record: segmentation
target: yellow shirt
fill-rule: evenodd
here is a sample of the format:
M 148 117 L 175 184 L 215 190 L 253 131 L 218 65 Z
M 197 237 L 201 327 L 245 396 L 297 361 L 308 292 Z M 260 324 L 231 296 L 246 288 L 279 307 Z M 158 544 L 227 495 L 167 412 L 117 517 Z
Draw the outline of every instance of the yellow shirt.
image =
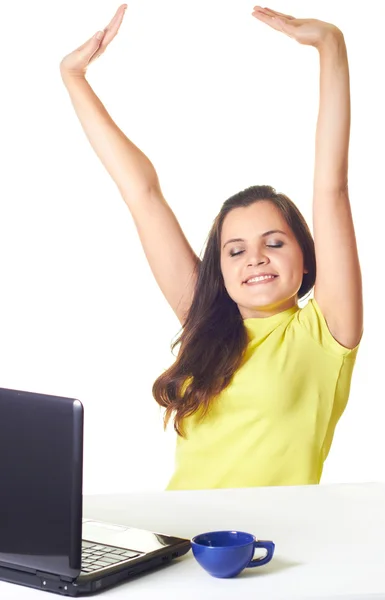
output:
M 247 348 L 245 360 L 230 384 L 215 400 L 207 416 L 199 423 L 195 413 L 183 421 L 186 438 L 177 437 L 175 471 L 167 487 L 168 490 L 316 484 L 320 481 L 324 462 L 329 452 L 336 425 L 346 406 L 349 394 L 352 374 L 359 345 L 352 349 L 347 349 L 334 339 L 315 299 L 310 299 L 302 309 L 296 306 L 267 318 L 248 318 L 243 321 L 251 337 Z

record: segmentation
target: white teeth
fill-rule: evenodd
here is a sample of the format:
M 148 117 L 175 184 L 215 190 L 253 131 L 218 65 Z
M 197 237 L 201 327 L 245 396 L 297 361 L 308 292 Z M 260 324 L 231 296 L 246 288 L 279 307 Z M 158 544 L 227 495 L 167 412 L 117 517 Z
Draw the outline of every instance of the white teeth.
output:
M 261 281 L 267 279 L 274 279 L 274 276 L 270 275 L 266 276 L 257 277 L 249 279 L 246 283 Z

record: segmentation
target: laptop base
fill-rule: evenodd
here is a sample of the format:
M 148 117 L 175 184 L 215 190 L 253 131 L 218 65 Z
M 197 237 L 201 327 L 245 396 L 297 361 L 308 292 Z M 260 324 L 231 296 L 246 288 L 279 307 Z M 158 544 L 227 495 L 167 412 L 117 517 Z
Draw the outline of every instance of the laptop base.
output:
M 93 578 L 88 581 L 84 578 L 83 582 L 72 581 L 67 582 L 52 574 L 35 573 L 30 573 L 0 566 L 0 580 L 7 582 L 56 593 L 65 596 L 74 597 L 96 593 L 141 574 L 145 572 L 154 571 L 160 567 L 164 567 L 176 558 L 182 556 L 188 552 L 191 547 L 187 546 L 179 549 L 174 549 L 168 554 L 151 558 L 146 558 L 144 562 L 129 565 L 125 568 L 120 567 L 118 571 L 97 577 L 97 574 L 93 573 Z

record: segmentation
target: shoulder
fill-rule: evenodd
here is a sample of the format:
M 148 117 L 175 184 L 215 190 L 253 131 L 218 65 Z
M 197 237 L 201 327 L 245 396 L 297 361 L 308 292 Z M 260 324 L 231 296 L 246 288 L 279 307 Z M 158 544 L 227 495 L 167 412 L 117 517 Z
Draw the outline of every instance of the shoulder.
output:
M 340 357 L 349 358 L 355 358 L 361 341 L 353 348 L 348 348 L 341 344 L 332 334 L 326 319 L 321 310 L 315 298 L 311 298 L 307 303 L 294 314 L 295 322 L 320 345 L 329 352 Z

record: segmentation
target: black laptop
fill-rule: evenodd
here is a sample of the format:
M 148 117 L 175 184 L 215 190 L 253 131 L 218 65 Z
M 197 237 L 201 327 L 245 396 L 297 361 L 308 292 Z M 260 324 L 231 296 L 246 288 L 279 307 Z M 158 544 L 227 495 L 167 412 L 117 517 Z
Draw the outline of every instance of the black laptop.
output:
M 171 560 L 188 552 L 191 544 L 188 540 L 114 524 L 82 519 L 83 417 L 83 406 L 79 400 L 63 397 L 0 388 L 0 580 L 37 588 L 70 596 L 75 596 L 100 591 L 139 573 L 167 563 Z

